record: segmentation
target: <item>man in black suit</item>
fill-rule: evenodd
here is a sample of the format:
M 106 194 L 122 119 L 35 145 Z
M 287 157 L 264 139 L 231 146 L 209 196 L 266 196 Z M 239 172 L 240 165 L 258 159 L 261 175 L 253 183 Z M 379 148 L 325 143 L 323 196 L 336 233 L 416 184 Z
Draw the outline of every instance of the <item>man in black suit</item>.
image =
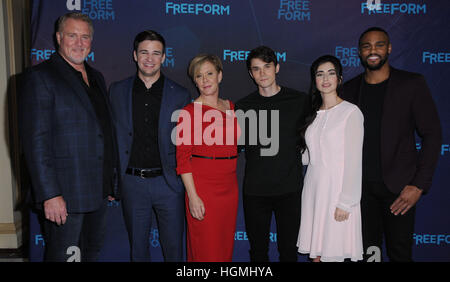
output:
M 387 31 L 374 26 L 363 32 L 359 40 L 359 55 L 362 63 L 365 68 L 365 72 L 345 83 L 343 98 L 359 106 L 364 115 L 363 179 L 361 207 L 362 211 L 363 245 L 367 256 L 371 253 L 371 245 L 381 249 L 384 231 L 387 253 L 390 261 L 411 261 L 415 214 L 415 206 L 422 194 L 426 194 L 430 188 L 434 171 L 438 161 L 441 144 L 441 127 L 435 104 L 423 76 L 419 74 L 395 69 L 389 65 L 388 58 L 392 48 Z M 422 149 L 417 153 L 416 146 L 415 131 L 422 138 Z
M 95 261 L 102 246 L 106 220 L 107 197 L 116 193 L 117 147 L 115 141 L 114 132 L 104 79 L 102 74 L 90 67 L 85 61 L 90 51 L 93 34 L 92 22 L 89 17 L 80 13 L 69 13 L 59 18 L 56 34 L 58 50 L 50 59 L 28 70 L 24 76 L 24 84 L 20 98 L 20 130 L 25 159 L 31 175 L 34 200 L 44 214 L 45 261 L 66 261 L 72 254 L 73 246 L 81 249 L 80 259 L 84 261 Z

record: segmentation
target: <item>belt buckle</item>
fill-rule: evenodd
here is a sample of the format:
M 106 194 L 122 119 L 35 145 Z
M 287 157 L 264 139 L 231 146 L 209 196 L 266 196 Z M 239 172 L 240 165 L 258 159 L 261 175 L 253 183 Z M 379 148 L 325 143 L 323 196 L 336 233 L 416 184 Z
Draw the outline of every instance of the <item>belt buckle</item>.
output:
M 144 173 L 147 171 L 145 170 L 141 170 L 140 173 L 140 177 L 144 179 L 146 178 L 144 175 Z

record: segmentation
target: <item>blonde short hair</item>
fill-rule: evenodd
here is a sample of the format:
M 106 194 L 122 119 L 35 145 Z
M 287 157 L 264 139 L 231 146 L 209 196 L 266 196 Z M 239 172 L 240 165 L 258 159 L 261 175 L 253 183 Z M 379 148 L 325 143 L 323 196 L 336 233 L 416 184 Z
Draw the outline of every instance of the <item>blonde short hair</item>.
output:
M 215 55 L 211 54 L 200 54 L 196 56 L 190 61 L 188 69 L 188 73 L 192 80 L 195 81 L 195 76 L 198 71 L 199 67 L 205 62 L 209 62 L 214 65 L 215 69 L 216 68 L 217 72 L 222 72 L 223 68 L 222 63 L 219 57 Z

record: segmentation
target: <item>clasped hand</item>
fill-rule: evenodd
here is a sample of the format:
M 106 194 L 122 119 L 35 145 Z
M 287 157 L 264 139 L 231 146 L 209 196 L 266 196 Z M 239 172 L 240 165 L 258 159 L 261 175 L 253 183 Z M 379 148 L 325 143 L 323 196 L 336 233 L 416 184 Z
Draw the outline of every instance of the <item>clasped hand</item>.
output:
M 334 217 L 336 221 L 341 222 L 346 220 L 350 217 L 349 216 L 350 213 L 341 209 L 337 207 L 334 214 Z

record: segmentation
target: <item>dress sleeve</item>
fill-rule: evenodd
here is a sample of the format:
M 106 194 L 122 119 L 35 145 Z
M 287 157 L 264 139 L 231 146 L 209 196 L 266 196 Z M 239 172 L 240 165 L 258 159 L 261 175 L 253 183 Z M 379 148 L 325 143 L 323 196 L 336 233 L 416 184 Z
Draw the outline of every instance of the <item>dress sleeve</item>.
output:
M 357 107 L 349 116 L 346 122 L 344 136 L 344 165 L 342 190 L 339 196 L 337 207 L 350 213 L 352 207 L 360 202 L 362 185 L 362 152 L 364 128 L 363 125 L 363 116 L 360 110 Z
M 178 175 L 192 172 L 191 161 L 193 147 L 192 143 L 193 137 L 193 114 L 189 111 L 184 108 L 179 115 L 177 126 L 176 145 L 176 152 L 177 166 L 176 170 Z
M 309 163 L 309 151 L 307 147 L 302 154 L 302 164 L 304 165 L 308 165 Z

